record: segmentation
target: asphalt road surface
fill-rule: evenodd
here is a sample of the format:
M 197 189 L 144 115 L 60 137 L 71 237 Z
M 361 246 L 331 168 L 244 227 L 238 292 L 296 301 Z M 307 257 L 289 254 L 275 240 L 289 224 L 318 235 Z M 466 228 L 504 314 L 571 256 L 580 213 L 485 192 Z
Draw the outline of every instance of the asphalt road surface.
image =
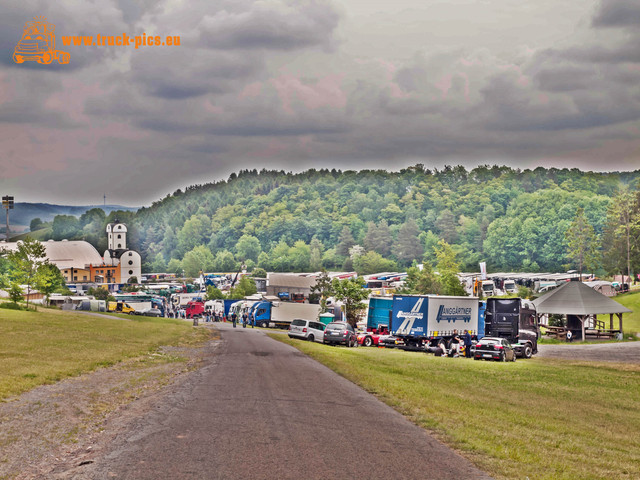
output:
M 260 330 L 232 328 L 230 324 L 216 324 L 222 332 L 222 339 L 210 361 L 177 388 L 161 397 L 151 409 L 128 424 L 92 461 L 56 477 L 86 479 L 328 479 L 486 479 L 490 477 L 368 393 L 291 347 L 271 339 Z

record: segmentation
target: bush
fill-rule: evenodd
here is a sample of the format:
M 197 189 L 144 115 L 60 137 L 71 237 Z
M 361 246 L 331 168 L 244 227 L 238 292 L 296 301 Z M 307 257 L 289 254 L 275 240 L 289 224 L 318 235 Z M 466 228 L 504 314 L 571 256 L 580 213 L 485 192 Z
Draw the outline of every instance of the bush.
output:
M 26 310 L 26 308 L 16 303 L 8 302 L 0 302 L 0 308 L 16 310 Z

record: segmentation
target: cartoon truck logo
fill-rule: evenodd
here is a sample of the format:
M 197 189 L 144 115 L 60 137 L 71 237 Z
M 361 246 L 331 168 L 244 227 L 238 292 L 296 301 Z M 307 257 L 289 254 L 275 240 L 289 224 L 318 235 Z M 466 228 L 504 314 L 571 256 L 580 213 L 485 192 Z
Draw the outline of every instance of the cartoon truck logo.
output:
M 20 64 L 26 61 L 36 61 L 41 64 L 50 64 L 54 59 L 60 64 L 68 64 L 70 60 L 70 53 L 56 50 L 55 34 L 55 25 L 47 22 L 45 17 L 34 17 L 34 21 L 26 22 L 21 40 L 19 41 L 14 50 L 13 59 L 16 63 Z

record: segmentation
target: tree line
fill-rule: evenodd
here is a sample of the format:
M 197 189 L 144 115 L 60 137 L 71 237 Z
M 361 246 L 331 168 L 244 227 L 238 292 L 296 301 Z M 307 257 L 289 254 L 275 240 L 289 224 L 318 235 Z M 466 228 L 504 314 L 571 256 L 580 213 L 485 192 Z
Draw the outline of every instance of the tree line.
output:
M 144 272 L 172 272 L 194 276 L 200 271 L 236 271 L 243 262 L 249 270 L 259 267 L 269 271 L 354 270 L 361 274 L 408 269 L 413 263 L 437 264 L 437 247 L 442 241 L 451 247 L 463 271 L 477 271 L 479 262 L 486 261 L 490 271 L 560 271 L 571 268 L 601 273 L 636 272 L 640 259 L 636 241 L 640 232 L 639 171 L 603 173 L 566 169 L 521 170 L 503 166 L 482 166 L 469 170 L 461 166 L 448 166 L 439 171 L 418 165 L 395 172 L 379 170 L 346 171 L 332 170 L 309 170 L 300 174 L 270 170 L 244 170 L 223 181 L 181 189 L 136 212 L 113 212 L 107 216 L 97 208 L 79 218 L 58 215 L 51 224 L 53 238 L 85 239 L 102 251 L 106 246 L 105 224 L 117 218 L 129 225 L 129 247 L 142 253 Z

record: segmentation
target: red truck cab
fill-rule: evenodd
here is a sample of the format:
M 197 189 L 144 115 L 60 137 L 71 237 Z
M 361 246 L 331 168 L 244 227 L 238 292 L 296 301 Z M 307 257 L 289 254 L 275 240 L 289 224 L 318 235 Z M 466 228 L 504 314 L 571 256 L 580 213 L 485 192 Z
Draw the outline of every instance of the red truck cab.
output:
M 390 334 L 388 325 L 379 324 L 377 328 L 372 327 L 368 327 L 366 332 L 362 332 L 358 334 L 357 338 L 360 345 L 365 346 L 378 346 L 379 342 L 381 336 Z

